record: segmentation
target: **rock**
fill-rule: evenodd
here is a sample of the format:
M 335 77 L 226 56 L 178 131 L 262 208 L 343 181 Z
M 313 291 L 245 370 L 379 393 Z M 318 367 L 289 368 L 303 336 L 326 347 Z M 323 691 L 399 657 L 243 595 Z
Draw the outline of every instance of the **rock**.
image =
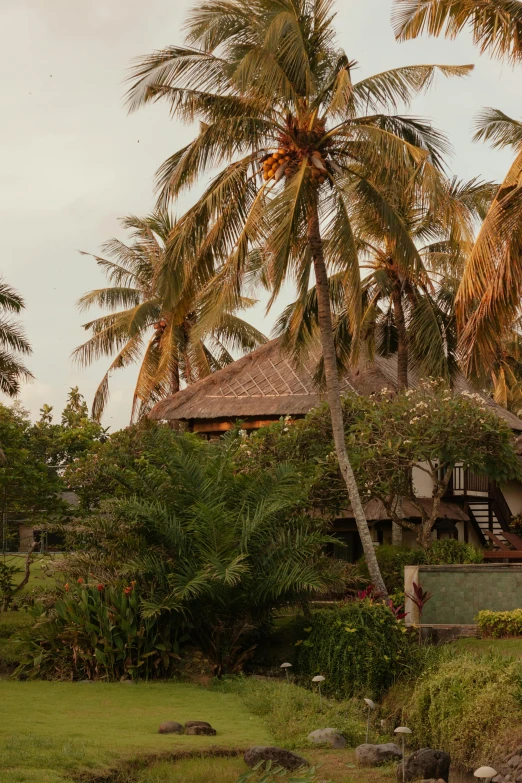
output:
M 159 726 L 159 730 L 158 730 L 160 734 L 173 734 L 171 733 L 179 734 L 183 734 L 183 725 L 177 722 L 172 721 L 168 721 L 163 723 Z
M 248 749 L 244 755 L 244 760 L 248 767 L 253 768 L 261 761 L 270 761 L 288 770 L 293 771 L 304 767 L 308 767 L 309 763 L 301 756 L 288 750 L 277 747 L 271 746 L 266 747 L 262 746 L 255 746 Z
M 363 744 L 357 747 L 355 752 L 357 763 L 361 766 L 370 766 L 368 767 L 378 766 L 396 760 L 402 759 L 402 752 L 399 746 L 394 743 L 388 743 L 384 744 Z
M 206 726 L 198 724 L 186 727 L 185 725 L 185 734 L 188 735 L 213 736 L 217 734 L 216 730 L 210 726 Z
M 311 732 L 308 736 L 308 740 L 316 744 L 320 744 L 322 743 L 327 744 L 336 749 L 344 749 L 346 746 L 346 740 L 342 734 L 337 729 L 331 728 L 327 728 L 323 729 L 319 729 Z
M 446 752 L 428 748 L 424 748 L 415 752 L 406 760 L 405 773 L 405 781 L 414 781 L 430 779 L 441 779 L 448 783 L 450 766 L 450 756 Z M 397 777 L 398 781 L 402 781 L 403 770 L 401 763 L 397 768 Z
M 187 721 L 185 724 L 185 728 L 190 728 L 196 726 L 202 726 L 208 728 L 212 728 L 211 724 L 207 722 L 203 721 L 199 721 L 195 720 L 197 721 Z
M 509 766 L 513 768 L 517 766 L 520 762 L 521 761 L 521 757 L 519 755 L 515 755 L 507 762 Z

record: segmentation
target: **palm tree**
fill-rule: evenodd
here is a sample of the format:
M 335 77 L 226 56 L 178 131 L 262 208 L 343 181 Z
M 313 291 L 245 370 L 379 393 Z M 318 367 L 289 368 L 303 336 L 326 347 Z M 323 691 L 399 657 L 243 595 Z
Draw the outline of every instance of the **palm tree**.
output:
M 457 296 L 457 309 L 461 330 L 460 348 L 465 368 L 472 375 L 482 380 L 488 375 L 493 376 L 496 398 L 508 400 L 509 394 L 504 394 L 505 385 L 509 379 L 517 397 L 518 379 L 512 372 L 518 363 L 520 333 L 518 327 L 522 287 L 522 124 L 495 109 L 487 109 L 479 116 L 475 140 L 491 141 L 495 147 L 513 146 L 516 157 L 490 208 L 467 264 Z M 403 40 L 413 38 L 425 32 L 434 35 L 445 34 L 454 38 L 464 27 L 471 27 L 475 41 L 483 51 L 505 58 L 516 64 L 522 62 L 522 2 L 516 0 L 396 0 L 395 20 L 397 36 Z
M 192 209 L 179 222 L 168 261 L 174 270 L 184 255 L 199 264 L 211 251 L 218 267 L 217 278 L 206 294 L 205 311 L 234 304 L 245 278 L 252 274 L 252 249 L 261 248 L 256 258 L 275 300 L 285 280 L 308 280 L 312 269 L 315 274 L 322 353 L 336 452 L 351 501 L 372 580 L 380 592 L 386 593 L 346 447 L 328 285 L 328 266 L 344 268 L 347 282 L 346 296 L 360 301 L 358 257 L 349 214 L 350 199 L 356 198 L 389 235 L 401 256 L 413 265 L 420 256 L 400 217 L 383 195 L 393 180 L 406 187 L 412 178 L 436 191 L 437 170 L 445 144 L 429 125 L 391 112 L 430 85 L 437 70 L 447 76 L 468 74 L 470 67 L 426 66 L 401 68 L 354 83 L 351 77 L 356 66 L 335 43 L 333 0 L 208 0 L 193 10 L 186 25 L 187 45 L 170 47 L 140 60 L 132 71 L 129 101 L 131 110 L 160 99 L 168 101 L 173 115 L 191 123 L 199 119 L 200 129 L 194 140 L 169 158 L 157 172 L 161 205 L 193 186 L 210 167 L 222 168 Z M 443 187 L 436 198 L 446 198 Z
M 109 240 L 103 247 L 104 257 L 93 256 L 111 284 L 107 287 L 91 291 L 83 296 L 78 303 L 82 311 L 96 305 L 110 312 L 83 325 L 93 336 L 75 350 L 73 355 L 81 365 L 87 366 L 101 357 L 114 357 L 95 394 L 91 414 L 96 421 L 100 420 L 109 397 L 109 379 L 114 371 L 141 362 L 133 399 L 132 420 L 141 417 L 156 402 L 168 394 L 178 392 L 183 381 L 188 385 L 233 361 L 231 350 L 250 351 L 267 341 L 263 334 L 228 310 L 213 315 L 211 324 L 207 318 L 206 329 L 198 331 L 199 306 L 194 280 L 181 284 L 181 292 L 176 301 L 170 300 L 168 306 L 161 294 L 159 280 L 165 261 L 168 239 L 173 230 L 171 218 L 165 210 L 145 218 L 127 217 L 122 220 L 123 227 L 132 231 L 132 243 L 128 245 L 116 239 Z M 254 302 L 244 297 L 238 304 L 245 308 Z
M 399 191 L 391 189 L 387 196 L 419 249 L 420 260 L 413 266 L 404 263 L 388 237 L 382 235 L 380 224 L 354 203 L 352 217 L 364 277 L 362 285 L 362 322 L 359 332 L 371 355 L 375 352 L 382 356 L 396 355 L 398 360 L 397 385 L 399 389 L 409 388 L 409 372 L 412 367 L 425 375 L 444 378 L 450 384 L 458 368 L 456 348 L 457 339 L 454 300 L 466 258 L 471 250 L 474 226 L 484 217 L 497 189 L 496 185 L 475 180 L 464 182 L 454 179 L 446 183 L 448 198 L 442 205 L 422 197 L 415 186 Z M 314 287 L 282 313 L 275 330 L 297 356 L 308 343 L 317 329 L 317 297 Z M 349 363 L 358 353 L 358 346 L 354 340 L 351 325 L 355 321 L 354 304 L 344 297 L 343 272 L 330 277 L 331 306 L 335 316 L 335 327 L 338 358 L 342 364 Z
M 11 397 L 15 397 L 19 393 L 21 381 L 27 381 L 34 377 L 16 354 L 28 355 L 33 351 L 22 328 L 4 314 L 11 313 L 19 314 L 25 307 L 24 299 L 17 292 L 0 278 L 0 391 Z

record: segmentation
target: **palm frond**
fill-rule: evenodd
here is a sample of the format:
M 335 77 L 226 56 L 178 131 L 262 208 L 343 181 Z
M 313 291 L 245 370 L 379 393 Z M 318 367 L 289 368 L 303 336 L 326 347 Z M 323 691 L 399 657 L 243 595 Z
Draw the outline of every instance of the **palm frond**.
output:
M 486 52 L 495 57 L 504 57 L 513 62 L 522 60 L 522 3 L 518 0 L 395 0 L 395 7 L 393 13 L 393 22 L 396 35 L 399 40 L 410 40 L 425 33 L 434 36 L 445 35 L 450 38 L 455 38 L 466 28 L 471 29 L 474 40 L 482 52 Z

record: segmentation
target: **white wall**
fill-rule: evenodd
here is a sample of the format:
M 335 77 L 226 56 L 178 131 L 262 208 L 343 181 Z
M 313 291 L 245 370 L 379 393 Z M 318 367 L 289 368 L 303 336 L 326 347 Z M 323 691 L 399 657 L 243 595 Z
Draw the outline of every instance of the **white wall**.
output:
M 418 467 L 414 467 L 412 470 L 412 475 L 414 490 L 417 497 L 432 497 L 433 489 L 433 481 L 429 475 Z
M 517 515 L 522 513 L 522 484 L 516 481 L 512 481 L 502 487 L 502 491 L 513 515 Z

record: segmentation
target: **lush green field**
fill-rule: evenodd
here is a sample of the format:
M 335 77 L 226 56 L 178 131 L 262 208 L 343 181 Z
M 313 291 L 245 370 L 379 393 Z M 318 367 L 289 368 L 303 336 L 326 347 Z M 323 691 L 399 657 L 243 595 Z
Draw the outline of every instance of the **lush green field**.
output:
M 74 772 L 100 769 L 115 764 L 119 761 L 149 754 L 159 754 L 181 748 L 204 749 L 214 746 L 230 748 L 245 748 L 254 744 L 270 744 L 272 739 L 262 719 L 251 714 L 236 694 L 220 693 L 197 686 L 177 684 L 103 684 L 43 682 L 16 682 L 0 681 L 0 701 L 2 717 L 0 724 L 0 783 L 63 783 Z M 157 734 L 159 723 L 168 720 L 183 722 L 190 720 L 208 720 L 218 731 L 216 738 Z

